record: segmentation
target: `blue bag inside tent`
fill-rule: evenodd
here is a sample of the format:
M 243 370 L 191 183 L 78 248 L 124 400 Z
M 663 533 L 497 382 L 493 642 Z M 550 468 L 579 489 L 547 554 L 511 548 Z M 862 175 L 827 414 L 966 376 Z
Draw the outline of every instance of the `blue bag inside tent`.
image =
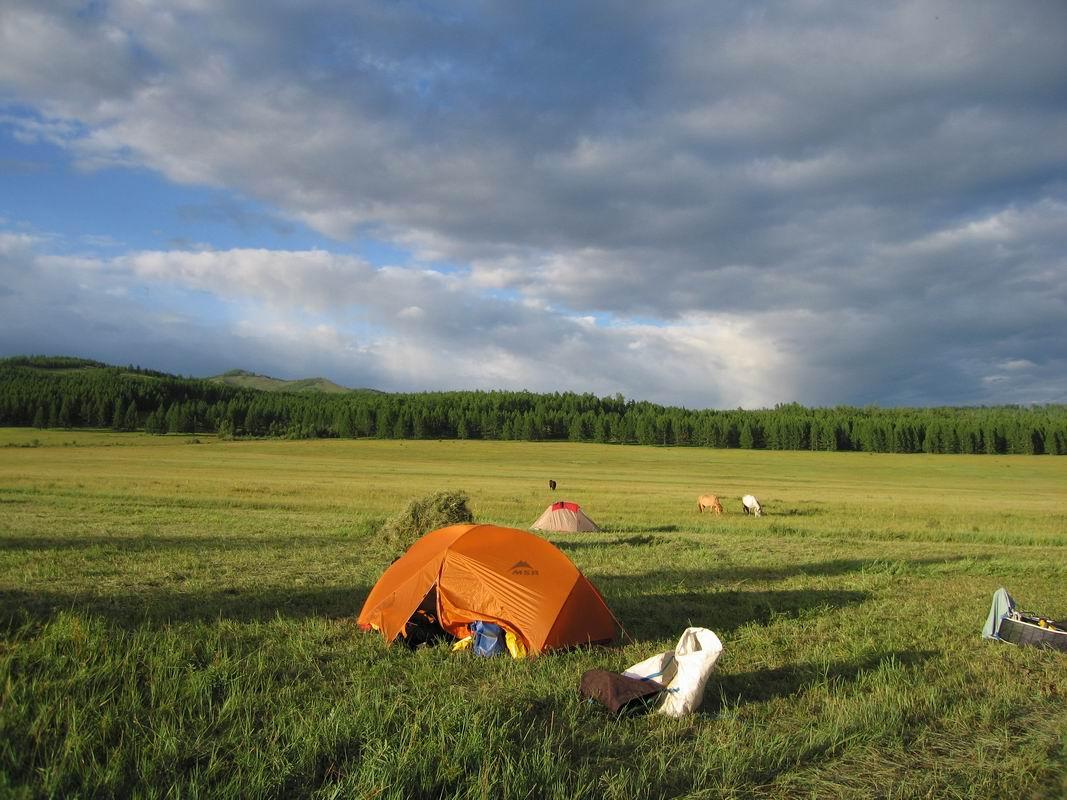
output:
M 479 621 L 470 624 L 470 628 L 474 638 L 472 650 L 479 656 L 492 656 L 507 653 L 505 634 L 504 630 L 497 624 Z

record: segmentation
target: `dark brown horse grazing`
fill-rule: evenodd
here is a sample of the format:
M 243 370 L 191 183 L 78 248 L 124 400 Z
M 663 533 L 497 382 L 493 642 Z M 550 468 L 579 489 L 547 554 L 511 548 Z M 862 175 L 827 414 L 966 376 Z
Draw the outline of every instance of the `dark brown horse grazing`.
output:
M 550 490 L 555 490 L 557 485 L 555 480 L 549 479 L 548 483 Z

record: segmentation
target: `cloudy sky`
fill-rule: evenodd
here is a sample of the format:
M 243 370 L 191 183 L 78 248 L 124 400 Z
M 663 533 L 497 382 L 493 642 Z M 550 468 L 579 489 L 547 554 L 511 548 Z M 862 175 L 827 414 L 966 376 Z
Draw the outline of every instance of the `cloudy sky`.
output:
M 1067 4 L 1060 0 L 707 2 L 451 3 L 331 0 L 5 0 L 0 6 L 0 354 L 68 354 L 203 376 L 238 367 L 285 378 L 324 376 L 346 385 L 397 391 L 474 388 L 588 391 L 693 407 L 760 407 L 782 402 L 902 405 L 1067 402 Z

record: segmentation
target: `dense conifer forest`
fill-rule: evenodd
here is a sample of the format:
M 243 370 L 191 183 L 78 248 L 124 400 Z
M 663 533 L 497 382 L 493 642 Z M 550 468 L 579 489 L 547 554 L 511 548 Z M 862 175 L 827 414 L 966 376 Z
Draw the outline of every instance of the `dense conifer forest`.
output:
M 21 356 L 0 360 L 0 425 L 46 428 L 104 428 L 152 433 L 215 433 L 225 437 L 341 438 L 559 440 L 630 444 L 797 450 L 832 450 L 911 453 L 1067 454 L 1067 405 L 912 408 L 847 407 L 809 408 L 793 403 L 760 410 L 693 410 L 625 399 L 573 393 L 538 394 L 522 391 L 460 391 L 399 394 L 362 390 L 341 394 L 269 392 L 167 374 L 134 366 L 119 367 L 72 357 Z

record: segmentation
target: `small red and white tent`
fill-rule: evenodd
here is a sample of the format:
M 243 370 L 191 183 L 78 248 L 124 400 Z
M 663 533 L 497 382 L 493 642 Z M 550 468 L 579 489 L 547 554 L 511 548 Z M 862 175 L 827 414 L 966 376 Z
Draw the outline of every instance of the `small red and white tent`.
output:
M 532 530 L 565 532 L 588 531 L 600 531 L 599 527 L 583 512 L 578 504 L 561 500 L 549 506 L 531 527 Z

